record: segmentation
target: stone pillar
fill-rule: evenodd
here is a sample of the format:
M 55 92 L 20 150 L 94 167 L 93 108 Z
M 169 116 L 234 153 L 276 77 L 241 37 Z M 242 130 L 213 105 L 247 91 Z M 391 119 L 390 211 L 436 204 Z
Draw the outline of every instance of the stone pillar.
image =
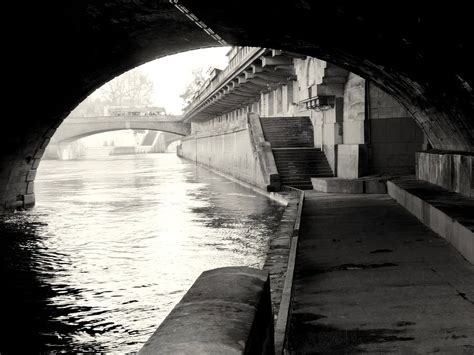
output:
M 424 134 L 406 109 L 392 97 L 370 83 L 367 88 L 368 106 L 368 124 L 370 132 L 369 139 L 369 174 L 376 174 L 389 173 L 396 174 L 414 174 L 415 168 L 415 153 L 423 148 L 424 142 Z
M 366 103 L 365 98 L 366 94 L 365 85 L 365 80 L 358 76 L 351 73 L 344 88 L 344 108 L 342 126 L 342 141 L 337 148 L 337 177 L 356 179 L 364 175 L 367 169 L 367 165 L 366 124 Z
M 34 153 L 25 158 L 21 155 L 18 157 L 13 156 L 9 159 L 3 159 L 0 163 L 0 213 L 10 212 L 15 210 L 31 208 L 35 206 L 34 182 L 39 164 L 42 156 L 44 152 L 44 148 L 40 148 Z

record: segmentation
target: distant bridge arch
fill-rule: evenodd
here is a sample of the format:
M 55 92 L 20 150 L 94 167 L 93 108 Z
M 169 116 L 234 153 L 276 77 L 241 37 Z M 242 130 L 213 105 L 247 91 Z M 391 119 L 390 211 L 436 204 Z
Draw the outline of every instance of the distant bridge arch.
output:
M 190 135 L 191 127 L 189 123 L 185 123 L 180 120 L 180 116 L 163 116 L 167 118 L 158 118 L 151 116 L 105 116 L 103 117 L 85 117 L 77 118 L 73 117 L 66 119 L 63 123 L 57 130 L 55 134 L 51 139 L 51 143 L 61 143 L 70 142 L 92 135 L 100 133 L 129 129 L 136 130 L 153 130 L 175 134 L 181 136 Z

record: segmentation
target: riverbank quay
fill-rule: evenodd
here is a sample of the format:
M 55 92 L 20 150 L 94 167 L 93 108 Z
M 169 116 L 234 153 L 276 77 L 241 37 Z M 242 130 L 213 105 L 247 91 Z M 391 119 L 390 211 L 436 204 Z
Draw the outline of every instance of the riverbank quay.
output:
M 270 277 L 272 308 L 273 308 L 275 328 L 274 334 L 275 342 L 275 354 L 283 354 L 286 343 L 291 307 L 293 296 L 293 284 L 294 272 L 298 242 L 300 224 L 305 195 L 304 191 L 297 189 L 288 187 L 284 187 L 278 194 L 286 198 L 288 202 L 276 233 L 270 238 L 267 256 L 263 269 L 267 271 Z
M 289 336 L 289 352 L 296 354 L 319 353 L 384 353 L 423 354 L 433 352 L 448 354 L 474 354 L 474 267 L 445 240 L 434 233 L 387 195 L 355 195 L 322 193 L 306 190 L 295 269 L 294 291 Z
M 283 185 L 281 192 L 269 192 L 222 172 L 199 163 L 195 164 L 267 197 L 285 206 L 281 220 L 276 231 L 269 239 L 266 258 L 262 269 L 268 273 L 270 282 L 270 291 L 274 322 L 275 354 L 282 354 L 286 345 L 288 329 L 288 323 L 290 316 L 293 291 L 293 281 L 296 256 L 296 252 L 298 245 L 298 238 L 305 193 L 305 191 Z M 180 157 L 185 160 L 189 160 L 182 157 Z
M 195 164 L 252 190 L 284 206 L 284 210 L 275 232 L 269 237 L 266 258 L 261 270 L 248 268 L 250 273 L 259 272 L 266 277 L 266 282 L 250 290 L 240 284 L 225 281 L 225 274 L 221 275 L 223 269 L 214 269 L 204 272 L 182 299 L 173 309 L 140 351 L 140 353 L 151 353 L 158 349 L 171 354 L 177 349 L 183 353 L 192 353 L 197 343 L 203 351 L 220 349 L 235 350 L 245 352 L 256 346 L 267 351 L 271 348 L 271 353 L 282 354 L 287 334 L 291 306 L 294 268 L 299 228 L 304 198 L 304 191 L 286 186 L 279 192 L 269 192 L 199 163 Z M 251 303 L 254 310 L 234 313 L 230 322 L 222 322 L 226 318 L 213 317 L 208 302 L 220 304 L 235 302 L 244 304 L 249 297 L 254 299 Z M 271 335 L 255 336 L 255 322 L 260 322 L 260 326 L 271 329 Z M 219 274 L 219 282 L 203 282 L 206 273 Z M 262 324 L 261 313 L 266 313 L 267 303 L 270 307 L 270 318 L 266 317 Z M 185 338 L 170 333 L 170 329 L 187 335 Z M 244 343 L 238 335 L 246 333 L 249 338 Z M 187 327 L 193 323 L 202 323 L 202 327 Z M 194 289 L 202 287 L 205 292 L 196 293 Z M 206 345 L 211 339 L 215 342 L 210 348 Z M 225 291 L 233 284 L 231 293 Z M 181 310 L 191 307 L 191 312 Z M 270 339 L 272 346 L 267 346 Z M 221 286 L 227 282 L 228 287 Z M 228 312 L 224 308 L 222 312 Z M 202 304 L 203 308 L 197 304 Z
M 275 320 L 277 319 L 280 306 L 280 302 L 284 286 L 288 264 L 288 258 L 290 253 L 292 238 L 296 236 L 300 224 L 301 214 L 304 198 L 304 191 L 289 187 L 285 187 L 279 192 L 269 192 L 255 186 L 242 181 L 220 171 L 208 167 L 202 164 L 195 164 L 216 174 L 226 178 L 266 197 L 285 206 L 281 221 L 275 234 L 270 237 L 267 254 L 263 268 L 263 270 L 268 271 L 271 280 L 272 302 Z M 181 157 L 181 159 L 189 160 Z
M 269 192 L 231 176 L 227 174 L 199 163 L 194 164 L 208 170 L 215 174 L 222 176 L 270 199 L 285 206 L 285 209 L 276 232 L 270 237 L 269 241 L 267 255 L 263 267 L 269 274 L 271 282 L 271 288 L 272 302 L 275 321 L 277 320 L 280 307 L 280 303 L 284 287 L 288 265 L 288 259 L 290 255 L 291 246 L 293 238 L 298 236 L 299 229 L 304 198 L 304 191 L 298 189 L 285 186 L 278 192 Z M 192 162 L 188 159 L 181 157 L 179 158 Z

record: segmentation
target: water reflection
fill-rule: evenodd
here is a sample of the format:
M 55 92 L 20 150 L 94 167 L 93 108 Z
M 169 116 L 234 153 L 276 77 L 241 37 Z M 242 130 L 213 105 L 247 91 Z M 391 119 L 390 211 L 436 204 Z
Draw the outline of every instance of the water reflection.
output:
M 28 350 L 43 351 L 136 351 L 203 270 L 226 265 L 240 265 L 261 266 L 264 260 L 268 237 L 275 228 L 282 211 L 280 206 L 251 191 L 169 154 L 146 156 L 122 156 L 105 160 L 70 162 L 42 161 L 36 184 L 38 205 L 34 210 L 15 214 L 0 221 L 0 240 L 1 266 L 4 283 L 2 295 L 2 317 L 8 328 L 3 332 L 0 347 L 1 352 Z

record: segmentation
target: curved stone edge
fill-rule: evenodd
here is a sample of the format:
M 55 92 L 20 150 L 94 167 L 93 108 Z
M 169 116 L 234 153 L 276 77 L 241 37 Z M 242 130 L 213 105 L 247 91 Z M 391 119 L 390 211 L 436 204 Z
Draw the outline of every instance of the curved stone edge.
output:
M 173 309 L 142 348 L 138 354 L 185 354 L 208 353 L 240 354 L 245 353 L 274 354 L 273 319 L 271 304 L 269 279 L 268 272 L 248 267 L 224 267 L 203 272 L 181 300 Z
M 280 262 L 276 264 L 267 262 L 265 268 L 269 270 L 272 283 L 272 298 L 274 309 L 277 314 L 275 321 L 275 354 L 284 354 L 286 350 L 287 335 L 289 330 L 288 326 L 291 314 L 293 299 L 293 282 L 301 218 L 305 195 L 303 190 L 284 186 L 285 193 L 290 194 L 289 203 L 285 210 L 281 225 L 277 234 L 283 234 L 287 235 L 286 249 L 282 239 L 276 253 L 270 248 L 267 254 L 270 259 L 273 253 L 273 257 L 279 257 Z M 277 265 L 282 263 L 287 265 Z

